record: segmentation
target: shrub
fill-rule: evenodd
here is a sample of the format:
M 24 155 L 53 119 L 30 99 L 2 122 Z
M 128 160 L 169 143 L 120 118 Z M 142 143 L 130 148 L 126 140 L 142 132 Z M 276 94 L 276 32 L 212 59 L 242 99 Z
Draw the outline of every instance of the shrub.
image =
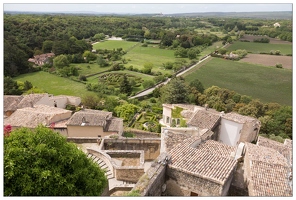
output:
M 84 81 L 88 80 L 87 79 L 85 75 L 80 75 L 79 78 L 79 80 Z
M 282 64 L 278 63 L 277 65 L 276 63 L 276 68 L 283 68 Z

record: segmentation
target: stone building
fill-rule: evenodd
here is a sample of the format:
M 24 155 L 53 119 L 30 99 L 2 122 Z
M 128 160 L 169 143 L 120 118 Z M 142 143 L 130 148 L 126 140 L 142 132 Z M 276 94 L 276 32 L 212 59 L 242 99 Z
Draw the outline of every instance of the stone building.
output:
M 4 119 L 4 126 L 7 125 L 11 125 L 13 129 L 20 128 L 20 127 L 35 128 L 40 124 L 46 126 L 50 127 L 52 125 L 51 124 L 59 122 L 64 120 L 68 120 L 71 116 L 72 112 L 68 110 L 65 109 L 52 107 L 45 105 L 39 104 L 41 105 L 36 105 L 33 107 L 26 107 L 18 109 L 12 114 L 8 117 Z
M 237 162 L 232 155 L 236 152 L 236 148 L 211 140 L 203 140 L 198 136 L 192 136 L 172 148 L 168 153 L 172 157 L 168 165 L 166 175 L 170 178 L 167 182 L 167 188 L 169 191 L 169 195 L 178 196 L 226 196 L 228 192 L 234 173 L 236 169 Z
M 68 137 L 103 137 L 108 135 L 117 134 L 121 135 L 123 131 L 123 121 L 121 118 L 117 118 L 112 116 L 112 112 L 108 112 L 97 110 L 87 109 L 83 109 L 73 114 L 69 120 L 66 124 L 68 132 Z
M 166 126 L 170 126 L 175 123 L 178 127 L 181 120 L 185 120 L 188 127 L 202 129 L 206 129 L 210 130 L 214 132 L 214 139 L 221 142 L 231 146 L 237 146 L 241 142 L 249 142 L 256 141 L 259 133 L 260 127 L 260 122 L 258 119 L 246 116 L 241 115 L 236 113 L 230 113 L 218 112 L 215 110 L 204 107 L 192 105 L 180 104 L 163 104 L 163 119 L 159 122 Z
M 55 56 L 55 54 L 53 53 L 47 53 L 45 54 L 36 55 L 32 58 L 29 58 L 28 61 L 34 63 L 36 65 L 41 66 L 45 64 L 45 63 L 49 63 L 50 61 L 49 57 L 50 58 Z

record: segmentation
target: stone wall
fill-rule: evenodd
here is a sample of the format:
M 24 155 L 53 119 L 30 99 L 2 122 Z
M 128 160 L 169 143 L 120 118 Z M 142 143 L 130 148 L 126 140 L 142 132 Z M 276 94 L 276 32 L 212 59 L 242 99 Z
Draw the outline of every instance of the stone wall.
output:
M 161 196 L 165 188 L 166 172 L 166 167 L 167 163 L 165 162 L 164 161 L 167 156 L 169 156 L 165 153 L 162 153 L 162 154 L 158 156 L 157 161 L 153 163 L 146 173 L 142 176 L 136 184 L 133 190 L 137 190 L 141 192 L 141 196 Z
M 167 170 L 167 176 L 175 181 L 176 181 L 177 185 L 179 185 L 181 190 L 189 195 L 188 191 L 196 193 L 199 196 L 220 196 L 222 195 L 223 187 L 221 184 L 211 181 L 207 179 L 195 176 L 191 174 L 182 172 L 173 168 L 168 167 Z
M 134 134 L 134 138 L 160 138 L 160 134 L 158 133 L 157 133 L 146 131 L 134 129 L 127 128 L 129 129 L 125 129 L 124 132 L 129 132 L 133 134 Z
M 115 169 L 115 176 L 116 180 L 125 181 L 129 181 L 135 183 L 138 181 L 141 176 L 145 173 L 144 171 L 144 167 L 138 167 L 129 166 L 125 167 L 120 167 Z
M 259 120 L 255 120 L 251 122 L 246 122 L 243 126 L 241 132 L 241 134 L 239 142 L 250 142 L 257 140 L 258 135 L 260 128 L 260 126 L 256 124 L 260 124 L 260 122 Z
M 145 153 L 144 156 L 145 161 L 149 160 L 153 160 L 157 158 L 159 156 L 160 152 L 160 145 L 161 141 L 160 138 L 150 139 L 138 139 L 134 138 L 122 139 L 111 139 L 107 138 L 109 139 L 103 139 L 102 142 L 103 144 L 101 150 L 144 150 Z
M 97 143 L 97 141 L 98 137 L 68 137 L 67 140 L 69 142 L 73 142 L 78 144 L 85 143 Z

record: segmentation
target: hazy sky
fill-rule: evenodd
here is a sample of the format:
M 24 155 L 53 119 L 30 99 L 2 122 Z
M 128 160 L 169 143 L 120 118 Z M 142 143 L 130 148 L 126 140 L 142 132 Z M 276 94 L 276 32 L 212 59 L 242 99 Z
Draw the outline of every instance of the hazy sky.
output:
M 85 12 L 116 13 L 133 13 L 137 14 L 142 13 L 161 13 L 166 14 L 179 13 L 202 12 L 245 12 L 268 11 L 292 11 L 292 3 L 285 3 L 281 4 L 277 3 L 266 3 L 261 1 L 261 3 L 255 4 L 251 1 L 247 1 L 252 3 L 244 3 L 235 4 L 229 3 L 224 3 L 224 1 L 219 4 L 218 5 L 219 1 L 214 1 L 218 3 L 211 2 L 207 4 L 195 4 L 191 2 L 198 2 L 196 1 L 181 1 L 186 3 L 180 3 L 180 1 L 156 1 L 162 3 L 156 3 L 153 1 L 148 1 L 153 3 L 133 3 L 133 1 L 121 1 L 120 0 L 121 4 L 115 1 L 109 1 L 108 0 L 109 4 L 103 3 L 98 3 L 103 1 L 59 1 L 49 1 L 54 3 L 48 4 L 43 4 L 45 3 L 37 4 L 41 1 L 24 1 L 26 3 L 22 3 L 23 1 L 4 1 L 3 6 L 3 11 L 41 11 L 58 12 L 81 11 Z M 142 1 L 135 1 L 138 2 L 144 2 Z M 93 2 L 99 2 L 94 4 Z

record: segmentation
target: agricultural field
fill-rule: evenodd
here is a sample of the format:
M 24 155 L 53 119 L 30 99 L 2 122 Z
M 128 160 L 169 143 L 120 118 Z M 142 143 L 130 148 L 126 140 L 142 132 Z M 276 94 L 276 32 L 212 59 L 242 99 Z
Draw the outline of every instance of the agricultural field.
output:
M 267 66 L 276 66 L 276 64 L 282 64 L 282 67 L 288 69 L 292 69 L 293 64 L 293 60 L 292 56 L 281 56 L 273 55 L 255 54 L 249 54 L 244 58 L 239 61 L 241 62 L 245 62 L 249 63 L 262 65 Z
M 238 49 L 243 49 L 247 50 L 247 52 L 255 54 L 263 53 L 267 53 L 269 54 L 271 50 L 275 51 L 278 50 L 280 51 L 282 55 L 292 54 L 292 44 L 279 44 L 263 43 L 245 42 L 236 41 L 236 42 L 227 47 L 227 50 L 232 51 L 234 51 Z
M 159 71 L 163 73 L 164 75 L 165 73 L 172 74 L 174 70 L 165 70 L 162 64 L 168 62 L 174 62 L 178 60 L 179 60 L 179 58 L 175 58 L 174 54 L 174 50 L 159 49 L 157 45 L 148 45 L 148 47 L 137 46 L 127 53 L 124 57 L 129 62 L 124 66 L 126 67 L 133 66 L 133 68 L 143 69 L 145 67 L 143 67 L 145 63 L 152 63 L 155 67 L 151 70 L 154 72 Z M 184 60 L 189 61 L 189 58 Z
M 247 40 L 251 42 L 253 42 L 254 39 L 267 38 L 271 41 L 268 43 L 273 44 L 287 44 L 291 45 L 292 43 L 288 41 L 284 41 L 276 38 L 272 38 L 265 36 L 248 35 L 247 35 L 245 35 L 239 39 L 242 40 Z
M 210 61 L 198 69 L 190 71 L 184 75 L 186 82 L 189 82 L 195 79 L 199 79 L 206 89 L 214 85 L 222 88 L 226 88 L 234 91 L 242 95 L 248 95 L 255 99 L 256 98 L 265 103 L 270 102 L 276 102 L 283 105 L 292 105 L 292 71 L 287 69 L 281 69 L 273 67 L 269 67 L 247 63 L 228 60 L 217 58 L 212 58 Z
M 136 42 L 135 42 L 120 40 L 107 40 L 93 44 L 93 49 L 105 49 L 110 50 L 114 49 L 121 48 L 126 51 L 136 45 L 140 43 Z
M 14 78 L 13 79 L 17 81 L 22 81 L 22 82 L 26 81 L 26 80 L 30 82 L 35 86 L 45 91 L 50 94 L 57 95 L 66 95 L 82 97 L 85 95 L 90 94 L 95 94 L 94 92 L 88 91 L 87 92 L 86 86 L 85 84 L 71 80 L 67 78 L 60 77 L 43 71 L 39 71 L 39 72 L 30 73 L 21 75 Z

